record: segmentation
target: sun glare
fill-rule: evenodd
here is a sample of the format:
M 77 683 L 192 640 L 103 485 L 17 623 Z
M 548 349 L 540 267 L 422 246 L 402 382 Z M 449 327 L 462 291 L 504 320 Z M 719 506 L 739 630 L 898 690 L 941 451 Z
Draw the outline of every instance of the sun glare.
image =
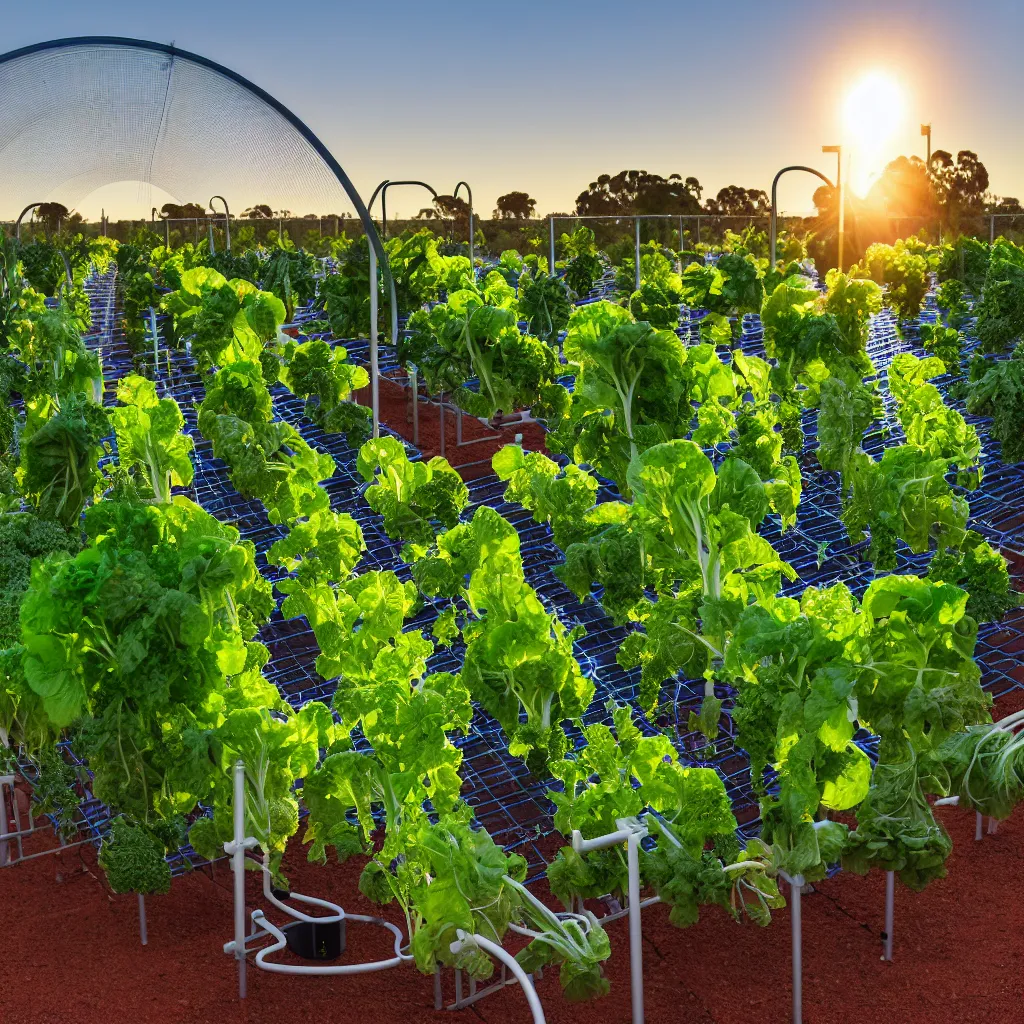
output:
M 850 183 L 855 192 L 864 195 L 889 158 L 892 141 L 899 131 L 905 117 L 905 107 L 903 89 L 893 78 L 881 72 L 872 72 L 859 80 L 848 93 L 844 105 L 844 126 L 851 158 Z

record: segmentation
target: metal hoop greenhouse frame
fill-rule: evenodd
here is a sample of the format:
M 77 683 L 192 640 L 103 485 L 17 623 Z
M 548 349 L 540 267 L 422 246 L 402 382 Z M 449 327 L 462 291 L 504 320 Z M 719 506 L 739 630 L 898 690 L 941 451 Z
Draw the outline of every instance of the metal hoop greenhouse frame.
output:
M 375 269 L 379 261 L 385 282 L 391 293 L 392 305 L 396 305 L 395 287 L 380 238 L 363 202 L 343 168 L 324 143 L 294 112 L 270 94 L 240 74 L 215 61 L 176 46 L 128 37 L 110 36 L 75 36 L 46 41 L 19 48 L 0 55 L 0 66 L 20 58 L 43 52 L 91 46 L 146 50 L 193 63 L 219 74 L 249 92 L 283 117 L 300 135 L 329 168 L 348 196 L 363 226 L 371 247 L 370 313 L 371 317 L 370 346 L 373 435 L 379 437 L 379 381 L 377 347 L 378 290 Z

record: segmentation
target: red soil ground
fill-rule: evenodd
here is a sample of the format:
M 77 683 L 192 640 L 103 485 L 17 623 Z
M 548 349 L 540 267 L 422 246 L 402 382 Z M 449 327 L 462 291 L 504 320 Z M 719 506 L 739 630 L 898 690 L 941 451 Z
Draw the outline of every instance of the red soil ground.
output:
M 459 470 L 464 479 L 470 480 L 490 473 L 490 457 L 504 445 L 514 443 L 516 434 L 522 434 L 524 447 L 530 450 L 544 450 L 544 431 L 537 423 L 530 421 L 509 424 L 495 431 L 469 415 L 463 415 L 462 438 L 463 446 L 458 445 L 456 418 L 450 408 L 446 408 L 444 416 L 445 440 L 445 457 L 453 467 Z M 408 440 L 413 442 L 412 391 L 386 379 L 380 379 L 380 420 Z M 421 400 L 419 406 L 419 448 L 426 459 L 440 454 L 440 422 L 439 407 Z M 361 404 L 370 405 L 369 389 L 364 389 L 355 396 Z
M 0 1020 L 5 1024 L 126 1024 L 272 1024 L 372 1019 L 378 1024 L 452 1019 L 433 1010 L 433 981 L 410 968 L 348 978 L 293 978 L 249 970 L 249 998 L 238 1002 L 235 962 L 221 951 L 233 924 L 227 865 L 176 880 L 168 897 L 148 897 L 149 945 L 139 945 L 135 898 L 109 895 L 90 846 L 55 857 L 45 857 L 0 871 L 0 907 L 7 967 L 0 991 Z M 955 840 L 948 876 L 919 895 L 897 886 L 894 963 L 880 961 L 885 880 L 877 873 L 865 878 L 842 873 L 803 898 L 805 1020 L 810 1024 L 1006 1024 L 1023 1019 L 1017 977 L 1024 952 L 1024 924 L 1019 913 L 1019 880 L 1024 874 L 1024 816 L 1016 815 L 979 843 L 973 841 L 974 815 L 951 807 L 938 812 Z M 769 929 L 734 924 L 716 909 L 705 911 L 699 924 L 683 932 L 670 926 L 666 910 L 656 905 L 643 912 L 646 1019 L 653 1024 L 784 1024 L 791 1018 L 789 911 L 779 911 Z M 538 987 L 550 1023 L 629 1021 L 628 948 L 625 920 L 612 924 L 611 995 L 587 1007 L 564 1003 L 555 973 L 547 973 Z M 310 867 L 297 844 L 285 865 L 295 889 L 335 899 L 353 913 L 375 912 L 356 887 L 359 864 Z M 507 1024 L 530 1021 L 522 994 L 513 986 L 463 1011 L 467 1016 Z M 363 960 L 389 955 L 385 932 L 353 924 L 346 957 Z M 1007 713 L 1024 703 L 1024 692 L 1000 704 L 998 713 Z M 451 973 L 445 976 L 445 998 L 454 996 Z

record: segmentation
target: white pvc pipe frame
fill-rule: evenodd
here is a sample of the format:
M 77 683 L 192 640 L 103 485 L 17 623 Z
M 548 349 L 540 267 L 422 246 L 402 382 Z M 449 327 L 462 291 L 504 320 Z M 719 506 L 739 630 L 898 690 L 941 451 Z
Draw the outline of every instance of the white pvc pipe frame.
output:
M 631 1024 L 644 1024 L 644 1007 L 641 912 L 643 906 L 640 897 L 639 856 L 639 844 L 648 834 L 647 827 L 634 819 L 616 819 L 618 831 L 590 840 L 584 840 L 579 830 L 574 830 L 572 837 L 572 847 L 579 854 L 627 843 L 628 899 L 628 909 L 630 950 Z
M 306 905 L 327 910 L 327 915 L 311 916 L 286 905 L 273 895 L 269 868 L 261 862 L 264 898 L 274 907 L 295 920 L 310 923 L 358 922 L 379 925 L 394 934 L 394 956 L 383 960 L 360 963 L 323 966 L 305 966 L 272 962 L 267 958 L 287 946 L 287 938 L 283 930 L 268 920 L 262 910 L 256 909 L 251 913 L 252 931 L 247 934 L 245 916 L 245 862 L 247 852 L 258 847 L 257 840 L 245 834 L 245 766 L 240 760 L 234 766 L 233 839 L 224 844 L 224 851 L 231 857 L 234 886 L 234 939 L 224 944 L 224 952 L 233 955 L 238 962 L 240 999 L 246 998 L 246 944 L 268 935 L 276 941 L 256 952 L 254 964 L 267 972 L 305 976 L 344 975 L 378 972 L 413 962 L 413 957 L 402 949 L 404 935 L 397 926 L 380 918 L 347 913 L 340 906 L 325 900 L 292 892 L 290 898 Z M 525 994 L 536 1024 L 545 1024 L 545 1017 L 532 980 L 521 968 L 515 958 L 499 945 L 481 936 L 467 934 L 460 929 L 451 948 L 454 953 L 473 943 L 497 959 L 512 972 Z

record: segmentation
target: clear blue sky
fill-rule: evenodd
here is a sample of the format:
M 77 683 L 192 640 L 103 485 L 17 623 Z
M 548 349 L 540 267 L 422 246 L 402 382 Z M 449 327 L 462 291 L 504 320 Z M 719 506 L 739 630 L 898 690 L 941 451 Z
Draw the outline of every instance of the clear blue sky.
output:
M 497 194 L 520 188 L 538 199 L 538 212 L 570 209 L 575 196 L 594 176 L 631 167 L 699 177 L 708 194 L 729 183 L 768 189 L 774 171 L 785 163 L 809 163 L 833 170 L 819 146 L 839 139 L 843 97 L 860 75 L 880 69 L 899 82 L 905 94 L 904 126 L 888 145 L 891 155 L 924 151 L 917 125 L 934 122 L 934 148 L 975 150 L 989 168 L 993 192 L 1024 198 L 1023 65 L 1024 3 L 1020 0 L 861 0 L 856 5 L 819 0 L 734 0 L 726 5 L 654 0 L 632 6 L 600 0 L 523 0 L 501 4 L 396 0 L 383 4 L 343 4 L 337 0 L 141 3 L 137 0 L 39 0 L 5 4 L 3 50 L 67 34 L 117 34 L 175 43 L 237 69 L 293 108 L 329 144 L 365 198 L 381 178 L 421 177 L 446 192 L 462 177 L 473 186 L 478 210 L 489 213 Z M 793 176 L 780 195 L 780 206 L 797 213 L 809 208 L 814 181 Z M 396 212 L 413 213 L 421 203 L 395 196 Z

